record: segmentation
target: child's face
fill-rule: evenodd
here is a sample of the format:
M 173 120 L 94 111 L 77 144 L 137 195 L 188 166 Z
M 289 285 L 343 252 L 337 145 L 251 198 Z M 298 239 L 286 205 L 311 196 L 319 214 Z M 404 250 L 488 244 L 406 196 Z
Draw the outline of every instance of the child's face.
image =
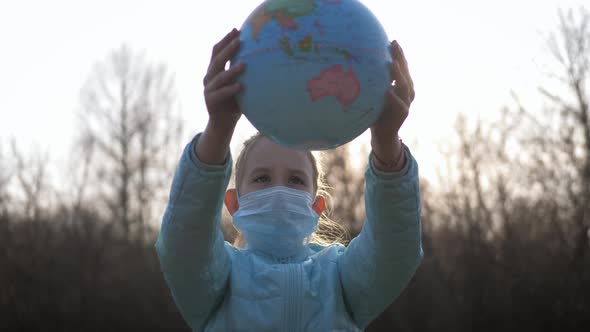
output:
M 290 149 L 277 144 L 267 138 L 263 137 L 252 146 L 246 158 L 240 184 L 240 196 L 250 192 L 275 186 L 283 186 L 306 191 L 315 197 L 313 170 L 312 162 L 305 152 Z

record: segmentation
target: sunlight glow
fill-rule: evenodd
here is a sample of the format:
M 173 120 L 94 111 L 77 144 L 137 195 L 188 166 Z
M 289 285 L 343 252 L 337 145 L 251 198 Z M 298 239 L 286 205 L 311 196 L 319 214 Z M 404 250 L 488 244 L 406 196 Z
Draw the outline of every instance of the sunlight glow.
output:
M 0 56 L 0 141 L 13 137 L 26 148 L 34 143 L 51 152 L 53 161 L 62 162 L 68 159 L 74 134 L 78 107 L 78 93 L 94 63 L 104 59 L 111 50 L 126 42 L 136 50 L 143 50 L 149 59 L 167 64 L 175 74 L 178 93 L 188 130 L 186 140 L 205 127 L 207 117 L 202 94 L 202 81 L 213 44 L 233 27 L 239 27 L 260 0 L 222 1 L 65 1 L 33 1 L 3 2 L 0 6 L 0 38 L 2 45 Z M 585 1 L 564 0 L 479 2 L 463 0 L 439 1 L 397 1 L 365 0 L 366 4 L 382 22 L 391 39 L 397 39 L 405 50 L 416 86 L 417 96 L 401 134 L 413 150 L 421 165 L 421 173 L 428 178 L 434 178 L 442 157 L 439 153 L 439 144 L 452 137 L 454 120 L 459 112 L 484 118 L 493 118 L 500 108 L 511 103 L 510 91 L 515 91 L 528 104 L 541 105 L 535 88 L 545 79 L 539 69 L 546 61 L 545 38 L 557 25 L 557 9 L 581 6 Z M 244 118 L 239 125 L 232 146 L 235 153 L 240 141 L 254 131 Z M 369 143 L 368 132 L 352 144 Z

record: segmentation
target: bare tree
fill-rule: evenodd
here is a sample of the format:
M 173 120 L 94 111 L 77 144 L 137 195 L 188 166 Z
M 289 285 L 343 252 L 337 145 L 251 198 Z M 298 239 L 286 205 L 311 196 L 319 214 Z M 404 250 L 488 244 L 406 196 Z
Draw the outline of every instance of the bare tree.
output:
M 359 156 L 354 156 L 347 145 L 335 149 L 321 152 L 322 167 L 324 168 L 325 180 L 329 188 L 331 210 L 330 215 L 335 221 L 340 223 L 347 228 L 351 236 L 355 237 L 360 231 L 364 222 L 365 215 L 364 206 L 364 169 L 355 169 L 353 163 L 356 160 L 366 160 L 368 154 L 366 150 L 362 151 Z
M 70 184 L 68 188 L 71 192 L 67 193 L 71 199 L 70 206 L 65 207 L 71 211 L 72 219 L 75 219 L 80 213 L 83 208 L 88 209 L 93 205 L 84 201 L 89 185 L 93 154 L 95 149 L 93 137 L 86 133 L 82 133 L 81 137 L 77 139 L 76 144 L 73 150 L 73 154 L 77 157 L 75 161 L 71 161 L 67 172 L 70 174 L 69 180 Z
M 165 186 L 170 180 L 172 169 L 182 132 L 182 123 L 179 117 L 173 78 L 164 65 L 148 63 L 142 55 L 134 54 L 128 46 L 123 46 L 111 54 L 107 60 L 96 65 L 81 93 L 82 108 L 80 113 L 81 127 L 80 144 L 92 149 L 92 154 L 89 172 L 97 182 L 99 200 L 105 204 L 111 219 L 119 224 L 125 237 L 129 237 L 134 228 L 141 236 L 147 221 L 151 220 L 154 207 Z
M 574 260 L 588 252 L 588 231 L 590 224 L 590 122 L 589 116 L 590 87 L 588 83 L 590 76 L 590 12 L 582 7 L 576 12 L 570 9 L 567 13 L 559 12 L 560 23 L 557 32 L 552 34 L 548 40 L 549 51 L 558 66 L 557 72 L 551 74 L 555 87 L 539 87 L 540 93 L 548 100 L 543 116 L 537 116 L 519 103 L 520 113 L 527 119 L 528 129 L 523 141 L 529 150 L 531 169 L 537 170 L 531 174 L 544 190 L 557 198 L 556 202 L 569 222 L 556 227 L 563 238 L 565 245 L 570 246 L 574 253 Z
M 2 145 L 0 145 L 0 215 L 7 213 L 8 206 L 10 199 L 8 188 L 12 175 L 8 165 L 6 161 L 7 158 L 4 154 Z
M 49 159 L 47 154 L 37 153 L 28 158 L 20 150 L 17 146 L 16 141 L 12 140 L 11 145 L 12 151 L 15 162 L 15 177 L 18 184 L 16 188 L 21 195 L 21 201 L 19 205 L 22 207 L 21 213 L 26 219 L 35 221 L 40 219 L 41 212 L 44 208 L 48 211 L 50 202 L 49 191 L 47 168 Z

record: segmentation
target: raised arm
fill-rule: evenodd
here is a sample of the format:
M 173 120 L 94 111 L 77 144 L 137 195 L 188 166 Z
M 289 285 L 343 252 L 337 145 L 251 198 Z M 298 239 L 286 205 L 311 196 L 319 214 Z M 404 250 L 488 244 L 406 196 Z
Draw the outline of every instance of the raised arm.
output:
M 338 264 L 345 299 L 348 309 L 356 323 L 363 328 L 389 305 L 396 298 L 412 277 L 422 258 L 421 235 L 421 200 L 418 179 L 418 166 L 410 151 L 401 141 L 398 136 L 399 130 L 409 113 L 409 109 L 415 94 L 406 59 L 400 46 L 394 41 L 391 45 L 393 61 L 390 68 L 393 84 L 387 93 L 385 107 L 379 119 L 371 128 L 371 137 L 372 151 L 365 177 L 366 181 L 365 204 L 367 218 L 360 234 L 350 244 L 339 258 Z
M 340 277 L 347 307 L 357 325 L 363 328 L 381 313 L 398 296 L 414 274 L 422 258 L 421 235 L 421 210 L 417 163 L 405 146 L 407 165 L 397 174 L 387 174 L 375 169 L 372 159 L 365 175 L 366 179 L 365 206 L 367 218 L 361 232 L 348 246 L 338 260 Z
M 231 263 L 220 227 L 223 199 L 231 171 L 231 162 L 229 158 L 224 165 L 216 167 L 204 165 L 195 159 L 196 155 L 192 152 L 194 141 L 185 148 L 178 165 L 173 181 L 169 200 L 162 223 L 160 232 L 155 246 L 160 261 L 161 269 L 177 306 L 183 317 L 193 330 L 200 330 L 213 310 L 223 298 L 227 284 Z
M 209 116 L 209 120 L 205 131 L 194 139 L 184 150 L 174 177 L 169 201 L 156 244 L 156 248 L 164 275 L 178 308 L 184 318 L 193 330 L 202 330 L 209 317 L 222 300 L 226 289 L 231 265 L 230 253 L 233 248 L 224 241 L 220 228 L 222 204 L 231 173 L 231 157 L 229 153 L 229 145 L 236 125 L 241 115 L 234 96 L 242 89 L 235 81 L 245 67 L 239 64 L 225 70 L 226 64 L 239 48 L 239 31 L 233 29 L 214 47 L 207 73 L 204 79 L 204 95 Z

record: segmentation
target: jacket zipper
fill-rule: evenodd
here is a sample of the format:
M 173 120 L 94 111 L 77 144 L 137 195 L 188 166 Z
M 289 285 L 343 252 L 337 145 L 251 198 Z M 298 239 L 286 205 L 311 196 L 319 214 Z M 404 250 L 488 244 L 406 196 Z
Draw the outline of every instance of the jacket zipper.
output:
M 299 264 L 292 264 L 290 258 L 282 258 L 277 261 L 282 265 L 281 268 L 286 269 L 284 276 L 283 282 L 285 293 L 283 308 L 283 331 L 300 331 L 302 322 L 302 306 L 301 299 L 302 287 L 301 285 L 302 275 L 299 270 L 301 268 Z

